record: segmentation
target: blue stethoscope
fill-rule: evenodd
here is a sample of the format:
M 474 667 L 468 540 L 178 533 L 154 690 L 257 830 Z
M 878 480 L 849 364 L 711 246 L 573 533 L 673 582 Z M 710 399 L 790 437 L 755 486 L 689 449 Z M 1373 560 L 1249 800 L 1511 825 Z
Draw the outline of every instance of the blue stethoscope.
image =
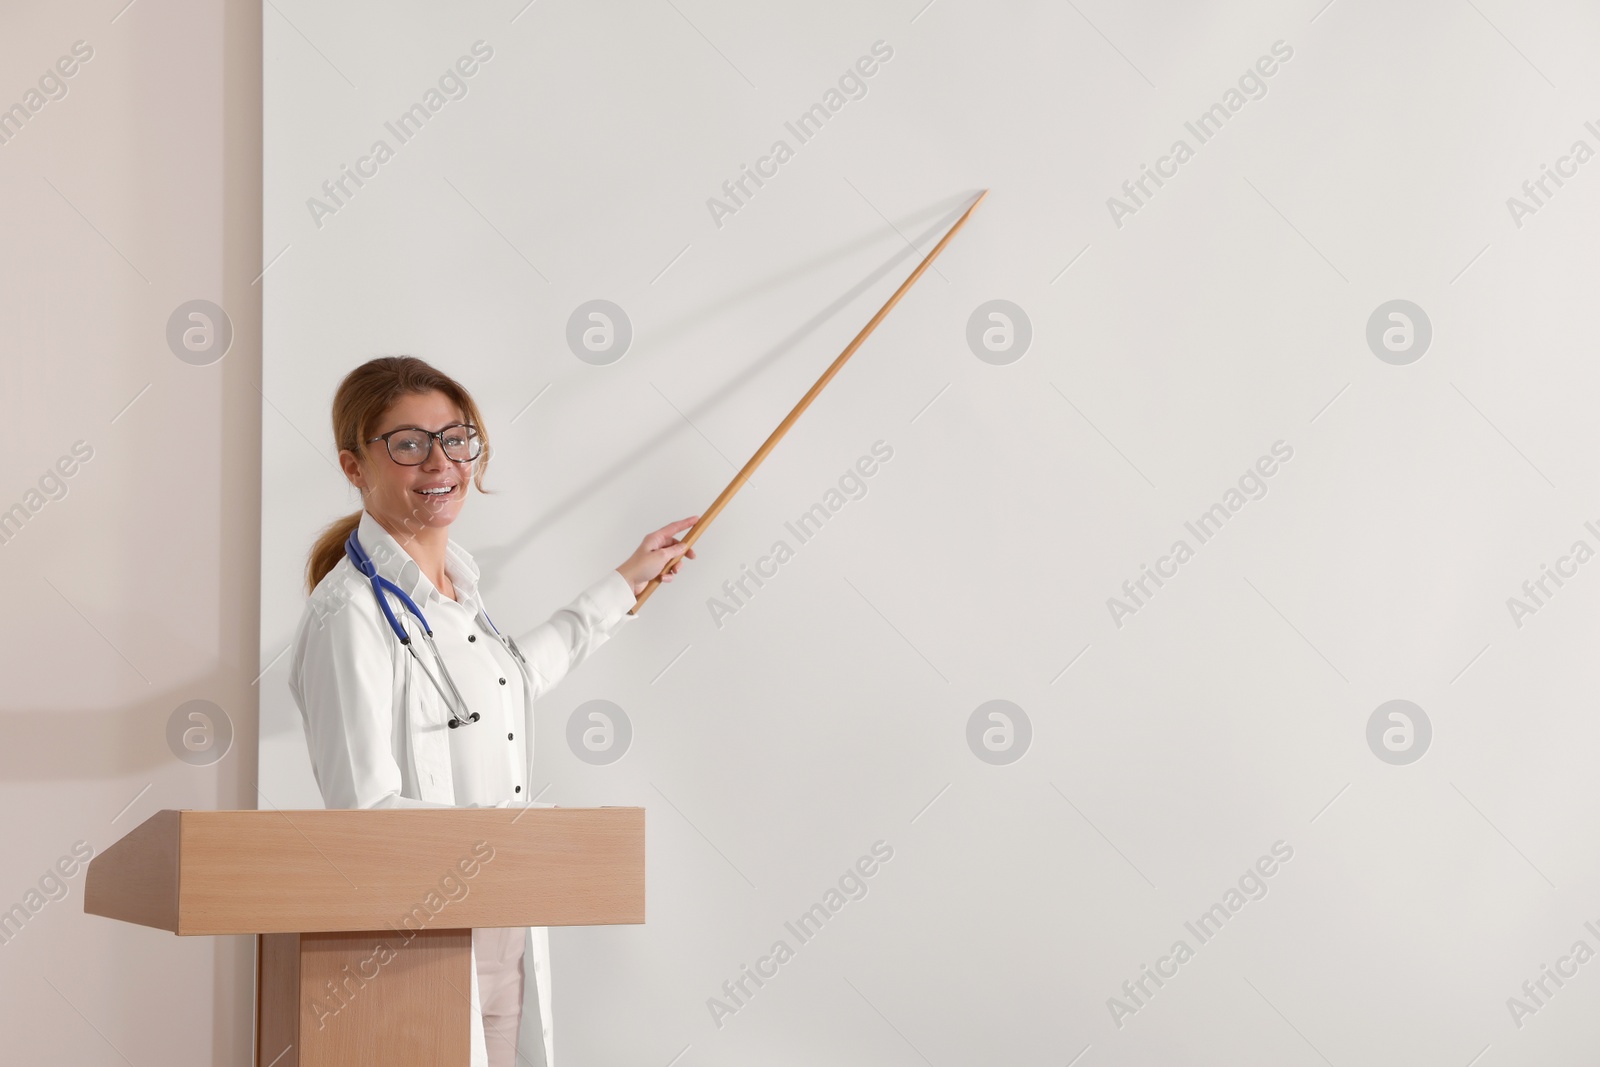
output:
M 368 578 L 378 602 L 388 622 L 401 644 L 409 651 L 419 667 L 432 683 L 452 713 L 447 725 L 452 729 L 479 721 L 480 714 L 474 711 L 462 716 L 466 709 L 464 701 L 436 647 L 432 630 L 420 608 L 404 590 L 378 573 L 376 566 L 360 544 L 357 532 L 353 529 L 345 544 L 346 555 L 359 572 Z M 386 593 L 392 593 L 399 597 L 405 609 L 418 620 L 443 682 L 424 664 L 405 628 L 392 610 Z M 480 625 L 486 624 L 486 631 L 496 637 L 519 662 L 526 666 L 526 662 L 513 640 L 499 632 L 480 605 L 478 613 Z

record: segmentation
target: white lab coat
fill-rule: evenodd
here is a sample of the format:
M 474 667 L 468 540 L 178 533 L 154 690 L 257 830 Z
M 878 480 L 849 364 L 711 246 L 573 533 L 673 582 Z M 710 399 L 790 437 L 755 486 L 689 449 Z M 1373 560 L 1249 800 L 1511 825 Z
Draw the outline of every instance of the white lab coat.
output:
M 445 703 L 388 626 L 367 579 L 344 557 L 311 595 L 295 635 L 289 685 L 301 713 L 316 779 L 327 808 L 455 807 L 456 803 Z M 533 702 L 619 630 L 637 601 L 627 580 L 611 569 L 548 620 L 514 640 L 524 684 L 524 733 L 528 765 L 522 781 L 531 782 L 535 738 Z M 517 1063 L 554 1066 L 547 927 L 530 927 L 524 942 L 525 987 Z M 423 609 L 432 585 L 401 545 L 364 511 L 357 533 L 381 574 L 407 592 Z M 471 969 L 471 1064 L 487 1067 L 475 957 Z M 451 541 L 448 547 L 447 572 L 475 584 L 479 572 L 470 554 Z M 425 644 L 418 642 L 418 651 L 437 676 L 437 668 Z M 396 619 L 415 621 L 391 595 Z M 556 806 L 529 800 L 531 806 Z

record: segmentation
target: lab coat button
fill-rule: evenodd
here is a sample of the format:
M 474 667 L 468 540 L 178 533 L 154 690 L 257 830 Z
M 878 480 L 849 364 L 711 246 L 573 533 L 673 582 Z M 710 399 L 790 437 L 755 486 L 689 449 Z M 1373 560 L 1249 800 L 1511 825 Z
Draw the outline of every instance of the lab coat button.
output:
M 522 787 L 518 784 L 515 788 L 515 792 L 519 794 L 522 790 Z
M 477 636 L 469 634 L 467 640 L 470 642 L 475 642 Z
M 514 733 L 508 733 L 508 740 L 514 740 Z
M 506 678 L 502 677 L 499 680 L 499 684 L 503 685 L 507 685 Z

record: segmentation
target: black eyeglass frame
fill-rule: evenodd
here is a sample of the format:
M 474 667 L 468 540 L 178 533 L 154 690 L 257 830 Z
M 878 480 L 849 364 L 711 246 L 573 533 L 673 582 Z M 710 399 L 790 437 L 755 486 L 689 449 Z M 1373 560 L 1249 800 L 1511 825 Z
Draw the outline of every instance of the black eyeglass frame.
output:
M 365 443 L 384 442 L 386 452 L 395 463 L 406 466 L 420 466 L 430 458 L 436 440 L 441 452 L 449 462 L 458 463 L 473 462 L 482 455 L 483 439 L 477 428 L 473 424 L 463 422 L 451 424 L 438 431 L 428 431 L 419 427 L 410 426 L 400 427 L 369 439 Z M 414 463 L 408 463 L 395 456 L 390 447 L 389 438 L 397 433 L 422 433 L 430 438 L 428 452 Z M 471 432 L 470 441 L 474 443 L 478 450 L 476 454 L 465 460 L 453 459 L 445 449 L 444 434 L 448 431 L 462 427 Z

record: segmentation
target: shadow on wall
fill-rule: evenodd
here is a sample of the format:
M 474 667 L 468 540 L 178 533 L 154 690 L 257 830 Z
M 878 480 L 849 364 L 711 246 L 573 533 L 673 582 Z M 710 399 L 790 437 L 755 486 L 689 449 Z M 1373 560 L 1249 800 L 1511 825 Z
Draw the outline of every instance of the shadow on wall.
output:
M 54 708 L 34 710 L 6 709 L 0 712 L 0 730 L 8 741 L 0 750 L 0 778 L 13 782 L 32 782 L 86 780 L 99 782 L 154 774 L 181 761 L 169 745 L 168 728 L 176 710 L 204 694 L 222 695 L 235 689 L 235 671 L 218 670 L 212 675 L 191 680 L 180 687 L 154 689 L 133 702 L 97 709 Z M 228 712 L 229 748 L 218 758 L 196 766 L 246 759 L 251 766 L 234 768 L 226 774 L 245 788 L 255 779 L 254 709 L 248 715 Z M 206 725 L 185 715 L 186 729 L 205 730 Z M 205 785 L 208 794 L 214 784 L 209 777 Z M 204 740 L 193 734 L 197 746 Z
M 500 590 L 499 577 L 520 550 L 540 537 L 554 518 L 576 507 L 602 485 L 647 459 L 679 428 L 674 424 L 652 438 L 641 441 L 633 450 L 560 499 L 551 501 L 542 516 L 505 542 L 473 551 L 481 569 L 483 586 L 491 597 Z M 686 412 L 691 421 L 724 403 L 907 260 L 919 261 L 925 253 L 908 244 L 750 363 L 744 370 Z M 825 254 L 754 283 L 715 302 L 691 311 L 651 335 L 668 340 L 689 330 L 693 324 L 722 313 L 733 306 L 811 272 L 880 240 L 883 232 L 876 230 Z M 933 216 L 934 222 L 915 239 L 913 245 L 939 238 L 969 205 L 975 192 L 938 205 L 914 213 L 907 224 Z M 819 376 L 837 353 L 817 362 L 816 372 Z M 787 412 L 773 412 L 773 426 Z

